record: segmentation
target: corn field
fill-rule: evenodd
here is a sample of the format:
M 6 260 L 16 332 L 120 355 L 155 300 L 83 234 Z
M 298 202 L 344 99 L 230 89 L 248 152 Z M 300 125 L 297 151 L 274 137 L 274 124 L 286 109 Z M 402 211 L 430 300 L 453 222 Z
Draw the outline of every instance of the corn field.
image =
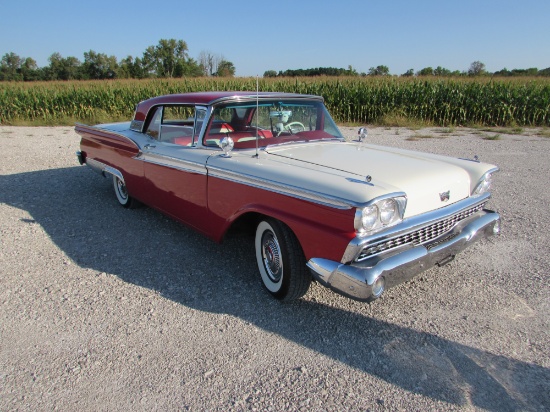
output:
M 550 81 L 542 78 L 522 79 L 511 79 L 453 78 L 441 79 L 381 77 L 377 78 L 335 77 L 314 78 L 279 78 L 259 80 L 259 91 L 273 91 L 321 95 L 334 118 L 338 123 L 377 124 L 389 117 L 397 117 L 440 126 L 479 125 L 492 126 L 550 126 Z M 189 78 L 189 79 L 51 82 L 23 83 L 0 83 L 0 124 L 72 124 L 76 122 L 91 123 L 130 120 L 136 104 L 142 100 L 162 94 L 220 90 L 256 90 L 256 78 Z

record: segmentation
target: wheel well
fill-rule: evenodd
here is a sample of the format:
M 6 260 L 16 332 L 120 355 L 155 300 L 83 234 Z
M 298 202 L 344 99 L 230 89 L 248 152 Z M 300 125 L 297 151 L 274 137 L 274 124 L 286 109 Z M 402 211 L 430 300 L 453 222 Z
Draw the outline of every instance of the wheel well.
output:
M 254 235 L 257 225 L 262 219 L 270 217 L 269 216 L 254 212 L 250 212 L 244 214 L 240 216 L 234 221 L 231 224 L 224 236 L 224 238 L 232 234 L 241 233 L 250 235 Z
M 248 212 L 238 217 L 235 221 L 233 221 L 223 236 L 222 241 L 229 236 L 241 234 L 254 237 L 258 224 L 263 220 L 270 219 L 275 220 L 280 222 L 284 225 L 295 235 L 299 245 L 301 248 L 301 243 L 293 229 L 284 221 L 276 217 L 256 212 Z

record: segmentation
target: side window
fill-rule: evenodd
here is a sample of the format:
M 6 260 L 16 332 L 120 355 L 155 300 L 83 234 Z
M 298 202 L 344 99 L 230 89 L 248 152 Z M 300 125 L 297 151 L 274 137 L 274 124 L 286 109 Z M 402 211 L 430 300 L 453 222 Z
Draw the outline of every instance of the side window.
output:
M 206 116 L 207 111 L 206 108 L 201 107 L 197 107 L 196 109 L 195 116 L 195 125 L 194 134 L 195 138 L 194 140 L 196 141 L 199 135 Z
M 154 139 L 159 139 L 161 125 L 162 117 L 162 107 L 157 107 L 156 106 L 155 111 L 149 124 L 145 133 Z
M 161 126 L 160 141 L 165 143 L 183 146 L 193 146 L 193 135 L 195 127 L 195 106 L 169 105 L 163 107 L 162 125 Z
M 183 146 L 194 146 L 196 143 L 206 116 L 207 111 L 205 107 L 201 107 L 178 105 L 167 105 L 154 108 L 155 111 L 147 127 L 146 134 L 162 143 Z

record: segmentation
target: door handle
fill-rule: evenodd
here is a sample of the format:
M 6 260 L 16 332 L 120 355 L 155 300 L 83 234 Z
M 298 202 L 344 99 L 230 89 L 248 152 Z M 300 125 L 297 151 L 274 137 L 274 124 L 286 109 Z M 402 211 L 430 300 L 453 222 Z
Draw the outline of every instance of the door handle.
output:
M 148 150 L 156 147 L 156 145 L 147 144 L 144 146 L 145 147 L 143 148 Z

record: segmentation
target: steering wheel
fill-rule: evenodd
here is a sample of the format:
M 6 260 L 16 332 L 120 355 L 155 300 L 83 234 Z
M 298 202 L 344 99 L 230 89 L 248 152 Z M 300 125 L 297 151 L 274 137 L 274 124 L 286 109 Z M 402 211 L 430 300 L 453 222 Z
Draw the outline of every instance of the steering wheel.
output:
M 306 130 L 305 126 L 300 122 L 294 121 L 296 122 L 291 122 L 285 125 L 284 128 L 290 132 L 292 134 L 298 133 Z

